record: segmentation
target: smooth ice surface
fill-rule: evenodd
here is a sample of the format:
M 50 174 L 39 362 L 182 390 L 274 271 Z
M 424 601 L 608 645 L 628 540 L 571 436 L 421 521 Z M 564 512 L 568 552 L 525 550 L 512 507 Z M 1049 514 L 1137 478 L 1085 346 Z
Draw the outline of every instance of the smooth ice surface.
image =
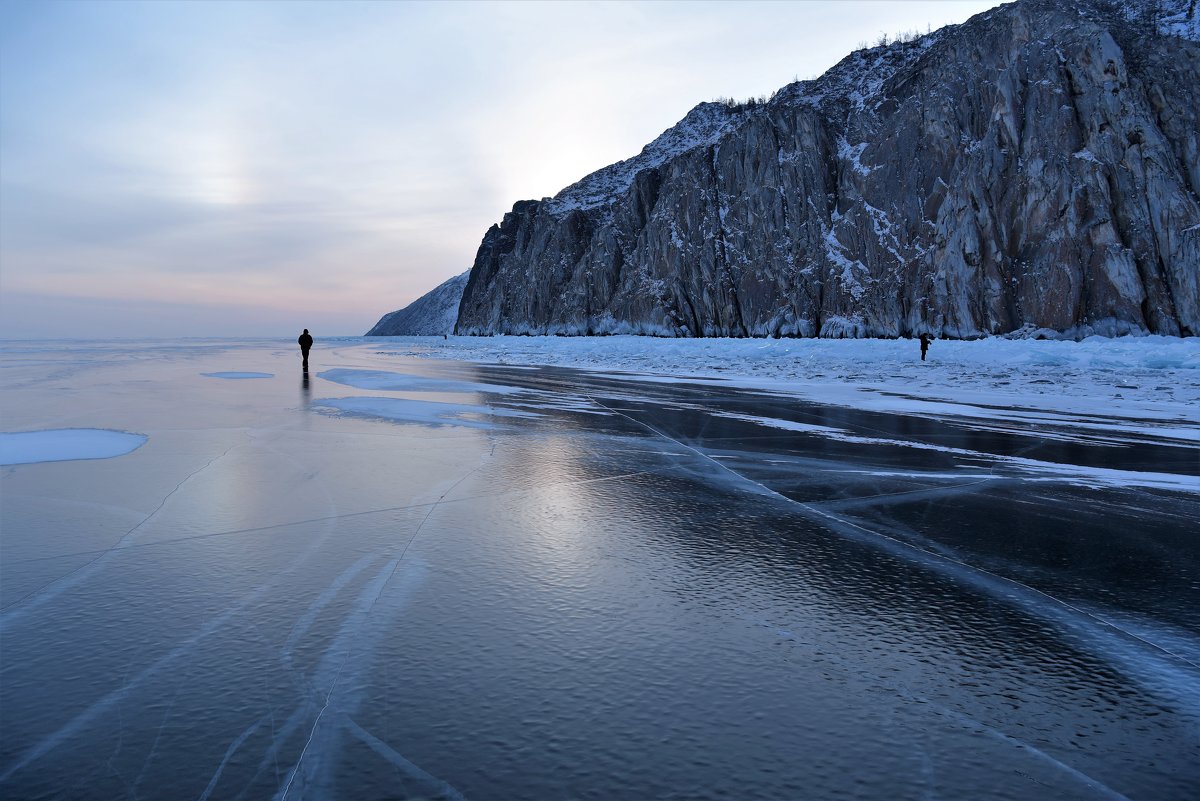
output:
M 146 444 L 121 458 L 0 468 L 0 798 L 625 799 L 1194 799 L 1200 782 L 1200 504 L 1193 416 L 1176 400 L 1156 401 L 1154 388 L 1194 368 L 1134 367 L 1119 379 L 1075 361 L 1069 376 L 1097 392 L 1110 380 L 1132 387 L 1080 411 L 1050 391 L 988 395 L 986 381 L 879 359 L 859 378 L 832 348 L 821 358 L 830 375 L 785 382 L 739 364 L 744 344 L 712 345 L 739 380 L 715 379 L 700 352 L 669 342 L 679 372 L 631 375 L 633 343 L 613 343 L 624 364 L 600 364 L 604 342 L 318 340 L 304 374 L 291 340 L 7 344 L 0 351 L 0 410 L 13 430 L 72 426 L 145 432 Z M 508 347 L 587 350 L 602 372 L 508 363 Z M 211 381 L 203 372 L 273 372 L 269 381 Z M 1026 383 L 1054 371 L 1011 364 L 1009 381 Z M 448 359 L 469 345 L 476 363 Z M 645 358 L 668 363 L 651 339 Z
M 204 376 L 209 377 L 228 379 L 252 379 L 271 378 L 275 375 L 271 373 L 255 372 L 213 372 L 203 373 Z
M 407 392 L 445 392 L 507 394 L 521 392 L 519 388 L 509 386 L 482 384 L 452 379 L 417 376 L 392 371 L 370 370 L 357 370 L 336 368 L 318 373 L 321 378 L 355 388 Z
M 12 465 L 59 461 L 77 460 L 108 459 L 126 454 L 141 446 L 148 439 L 143 435 L 117 431 L 89 429 L 54 429 L 26 432 L 0 432 L 0 465 Z

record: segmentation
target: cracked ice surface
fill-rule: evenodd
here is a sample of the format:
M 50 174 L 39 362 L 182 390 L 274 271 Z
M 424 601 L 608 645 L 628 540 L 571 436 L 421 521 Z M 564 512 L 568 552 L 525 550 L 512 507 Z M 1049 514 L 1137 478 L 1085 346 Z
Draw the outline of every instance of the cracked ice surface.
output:
M 292 342 L 103 343 L 26 345 L 0 354 L 0 404 L 8 427 L 24 431 L 72 426 L 145 432 L 145 445 L 117 459 L 17 465 L 0 470 L 0 796 L 16 798 L 756 798 L 1191 799 L 1200 780 L 1200 558 L 1195 543 L 1197 449 L 1165 407 L 1149 418 L 1054 406 L 961 403 L 910 387 L 906 410 L 823 401 L 816 378 L 802 387 L 607 375 L 559 368 L 492 366 L 379 354 L 379 341 L 318 342 L 305 376 Z M 273 374 L 256 381 L 210 381 L 213 372 Z

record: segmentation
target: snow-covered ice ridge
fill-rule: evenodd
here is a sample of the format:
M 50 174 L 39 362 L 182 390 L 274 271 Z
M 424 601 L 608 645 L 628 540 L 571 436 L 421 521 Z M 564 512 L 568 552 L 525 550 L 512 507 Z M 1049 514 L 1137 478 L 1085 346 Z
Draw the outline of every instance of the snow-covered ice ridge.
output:
M 647 380 L 721 381 L 841 405 L 902 413 L 978 417 L 1020 425 L 1043 423 L 1072 425 L 1104 434 L 1123 433 L 1200 442 L 1200 339 L 1153 336 L 1112 338 L 1090 337 L 1079 342 L 992 338 L 974 341 L 940 340 L 933 342 L 926 362 L 921 362 L 917 340 L 730 339 L 726 338 L 677 339 L 628 336 L 592 337 L 498 337 L 400 338 L 377 342 L 386 354 L 512 365 L 548 365 L 633 374 Z

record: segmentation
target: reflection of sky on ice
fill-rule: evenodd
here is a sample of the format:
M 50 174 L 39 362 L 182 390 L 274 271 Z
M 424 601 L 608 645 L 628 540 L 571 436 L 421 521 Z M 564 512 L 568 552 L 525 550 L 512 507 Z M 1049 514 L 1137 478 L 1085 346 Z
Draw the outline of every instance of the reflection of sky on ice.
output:
M 493 417 L 516 418 L 534 418 L 540 415 L 497 407 L 395 398 L 359 397 L 318 399 L 312 402 L 312 406 L 335 409 L 346 414 L 385 419 L 397 422 L 431 425 L 454 425 L 493 430 L 496 426 L 484 418 Z
M 442 378 L 432 378 L 402 373 L 373 370 L 364 370 L 335 368 L 318 373 L 319 377 L 333 382 L 360 389 L 388 391 L 415 392 L 443 392 L 505 394 L 520 393 L 526 391 L 520 388 L 502 385 L 486 384 Z
M 1 359 L 0 401 L 22 429 L 73 425 L 146 432 L 146 444 L 123 458 L 0 470 L 0 662 L 0 796 L 69 796 L 64 777 L 98 797 L 184 797 L 747 798 L 840 797 L 861 801 L 916 797 L 1189 799 L 1196 784 L 1198 642 L 1195 494 L 1155 488 L 1154 475 L 1186 481 L 1194 448 L 1130 432 L 1083 437 L 1048 419 L 1038 431 L 988 419 L 880 413 L 716 384 L 641 382 L 571 371 L 396 359 L 351 341 L 313 351 L 323 371 L 301 375 L 291 343 L 254 343 L 208 349 L 108 348 L 102 362 L 50 348 Z M 212 381 L 201 372 L 272 372 L 272 381 Z M 1120 482 L 1090 482 L 1105 471 L 1122 473 Z
M 275 376 L 271 373 L 250 372 L 213 372 L 201 374 L 208 377 L 227 379 L 250 379 L 271 378 Z
M 393 396 L 360 396 L 340 398 L 328 398 L 312 401 L 312 406 L 319 409 L 335 410 L 343 414 L 400 422 L 436 426 L 452 425 L 483 429 L 495 429 L 496 425 L 488 418 L 503 417 L 534 417 L 538 415 L 477 403 L 460 403 L 426 398 L 397 397 Z M 489 384 L 447 377 L 431 377 L 400 372 L 362 369 L 334 368 L 317 373 L 319 378 L 346 386 L 370 391 L 428 396 L 440 394 L 475 397 L 482 395 L 501 396 L 523 393 L 522 389 L 505 385 Z
M 30 432 L 0 433 L 0 465 L 11 465 L 58 461 L 77 460 L 108 459 L 131 452 L 146 442 L 147 436 L 117 431 L 86 429 L 61 429 Z
M 588 399 L 559 391 L 547 392 L 531 388 L 458 379 L 444 376 L 435 377 L 390 371 L 335 368 L 319 372 L 318 377 L 340 384 L 368 391 L 426 395 L 432 394 L 477 395 L 491 396 L 504 405 L 459 404 L 423 399 L 385 397 L 356 397 L 314 401 L 315 406 L 336 409 L 342 412 L 402 422 L 441 425 L 450 424 L 492 429 L 485 417 L 534 418 L 542 415 L 520 409 L 534 409 L 540 412 L 555 410 L 605 415 L 610 413 Z

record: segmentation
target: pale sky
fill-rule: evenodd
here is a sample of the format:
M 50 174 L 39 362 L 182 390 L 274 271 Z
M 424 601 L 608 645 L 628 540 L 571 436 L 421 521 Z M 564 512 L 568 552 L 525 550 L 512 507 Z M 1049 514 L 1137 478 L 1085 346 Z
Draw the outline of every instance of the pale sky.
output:
M 816 77 L 864 42 L 873 44 L 880 35 L 956 23 L 997 4 L 994 0 L 783 2 L 444 2 L 9 2 L 0 2 L 0 337 L 293 336 L 306 326 L 317 336 L 361 335 L 381 317 L 471 266 L 482 236 L 518 200 L 548 196 L 613 161 L 630 157 L 702 100 L 769 94 L 794 79 Z

